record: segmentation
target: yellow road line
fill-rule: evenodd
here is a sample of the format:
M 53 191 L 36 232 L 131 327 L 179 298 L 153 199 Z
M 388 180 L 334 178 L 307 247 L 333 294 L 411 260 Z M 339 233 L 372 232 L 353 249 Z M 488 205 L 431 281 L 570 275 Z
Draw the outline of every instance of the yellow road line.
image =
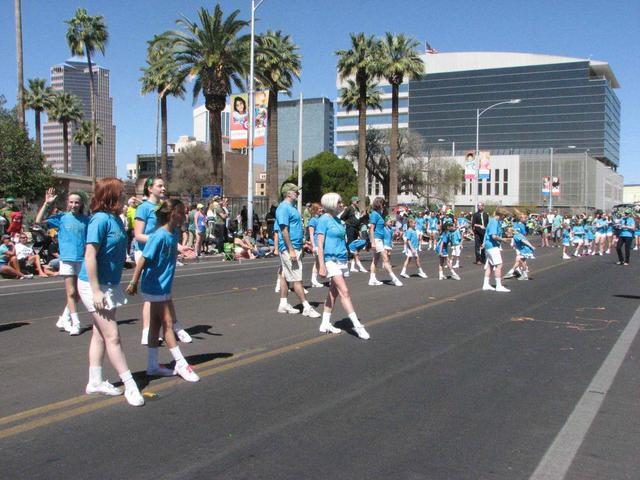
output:
M 240 367 L 249 365 L 332 339 L 336 338 L 336 335 L 323 335 L 309 339 L 245 358 L 238 358 L 256 352 L 256 350 L 244 352 L 226 363 L 202 370 L 204 366 L 211 365 L 215 360 L 204 363 L 196 368 L 201 378 L 225 372 Z M 0 439 L 2 439 L 38 428 L 56 423 L 118 403 L 123 400 L 117 397 L 113 397 L 52 415 L 29 421 L 16 426 L 0 430 Z M 384 323 L 480 292 L 482 288 L 477 288 L 425 304 L 419 305 L 384 316 L 368 322 L 366 326 L 372 326 Z M 0 424 L 9 423 L 43 413 L 47 413 L 90 400 L 92 397 L 84 395 L 67 400 L 47 405 L 9 416 L 0 418 Z M 183 382 L 178 379 L 173 379 L 153 386 L 154 392 L 164 390 Z M 569 263 L 574 259 L 561 263 L 555 264 L 536 270 L 536 274 Z

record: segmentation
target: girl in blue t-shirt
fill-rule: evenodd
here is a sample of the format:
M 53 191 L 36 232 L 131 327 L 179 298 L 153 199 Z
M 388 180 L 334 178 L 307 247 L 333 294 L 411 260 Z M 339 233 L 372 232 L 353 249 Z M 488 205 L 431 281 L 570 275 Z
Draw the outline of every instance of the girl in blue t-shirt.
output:
M 435 251 L 438 255 L 439 259 L 438 271 L 439 275 L 439 280 L 443 280 L 448 277 L 444 274 L 444 268 L 447 267 L 450 271 L 452 279 L 460 280 L 460 278 L 456 271 L 453 269 L 450 260 L 450 256 L 452 245 L 451 236 L 455 228 L 453 221 L 447 217 L 441 222 L 441 232 L 435 247 Z
M 516 252 L 516 265 L 513 273 L 517 272 L 519 275 L 517 280 L 529 280 L 529 270 L 527 262 L 528 259 L 533 259 L 535 248 L 521 232 L 512 227 L 507 227 L 506 231 L 507 237 L 511 236 L 512 238 L 514 248 Z
M 388 272 L 395 286 L 404 286 L 394 273 L 388 255 L 388 250 L 384 248 L 385 228 L 385 221 L 383 217 L 384 199 L 381 197 L 376 197 L 373 201 L 371 207 L 371 211 L 369 215 L 369 235 L 371 247 L 374 249 L 374 253 L 370 269 L 370 277 L 368 285 L 373 286 L 379 286 L 384 284 L 380 281 L 376 277 L 379 261 L 382 260 L 383 269 Z
M 317 225 L 318 269 L 319 275 L 330 279 L 329 291 L 325 301 L 321 324 L 319 330 L 323 333 L 341 333 L 340 329 L 334 326 L 330 321 L 332 312 L 337 298 L 340 297 L 342 305 L 352 323 L 354 331 L 358 337 L 365 340 L 370 338 L 369 334 L 358 318 L 354 310 L 348 288 L 345 279 L 349 274 L 346 240 L 346 230 L 338 216 L 343 208 L 341 197 L 336 193 L 327 193 L 321 197 L 321 204 L 327 213 L 321 216 Z
M 121 180 L 114 178 L 104 178 L 97 181 L 91 203 L 92 216 L 88 224 L 84 263 L 78 277 L 78 290 L 84 305 L 92 315 L 94 324 L 89 350 L 89 381 L 86 388 L 86 394 L 122 395 L 121 391 L 103 378 L 102 367 L 105 350 L 114 368 L 118 373 L 125 387 L 125 398 L 131 406 L 142 406 L 144 401 L 130 371 L 121 345 L 116 317 L 117 306 L 127 303 L 120 286 L 120 282 L 126 256 L 127 238 L 124 226 L 119 216 L 125 200 L 124 187 Z
M 171 297 L 171 291 L 176 267 L 178 238 L 185 219 L 185 206 L 180 200 L 169 200 L 161 203 L 155 212 L 156 230 L 148 237 L 141 255 L 137 262 L 133 277 L 127 288 L 127 293 L 133 295 L 137 292 L 138 280 L 142 279 L 140 289 L 146 302 L 150 303 L 150 318 L 148 348 L 148 363 L 146 372 L 148 376 L 172 376 L 177 374 L 189 382 L 196 382 L 200 379 L 185 359 L 177 343 L 173 328 L 175 317 L 175 309 Z M 175 369 L 170 369 L 158 363 L 159 332 L 162 324 L 164 340 L 175 361 Z
M 45 197 L 45 201 L 35 219 L 35 223 L 40 223 L 46 218 L 48 228 L 57 228 L 58 232 L 60 267 L 59 265 L 59 274 L 64 277 L 66 296 L 66 307 L 55 325 L 58 329 L 67 331 L 71 335 L 80 335 L 81 329 L 77 307 L 79 299 L 77 284 L 78 275 L 84 258 L 87 227 L 90 218 L 84 214 L 85 206 L 85 192 L 74 192 L 69 194 L 67 201 L 67 212 L 57 214 L 47 217 L 47 212 L 53 205 L 57 198 L 54 188 L 48 188 Z
M 562 260 L 566 260 L 571 258 L 568 253 L 568 249 L 570 248 L 571 244 L 571 228 L 569 219 L 564 219 L 562 226 Z
M 440 227 L 439 220 L 435 212 L 430 212 L 426 220 L 427 224 L 427 231 L 429 239 L 429 243 L 427 249 L 427 250 L 431 249 L 435 249 L 437 241 L 437 237 L 439 228 Z
M 325 286 L 317 280 L 317 268 L 318 264 L 317 253 L 317 241 L 316 228 L 320 215 L 323 214 L 321 205 L 317 203 L 313 203 L 309 209 L 311 216 L 308 223 L 307 230 L 313 256 L 314 256 L 314 262 L 312 270 L 311 279 L 312 287 L 320 288 Z
M 406 257 L 400 276 L 405 278 L 409 278 L 409 275 L 405 272 L 412 258 L 415 258 L 418 271 L 418 275 L 422 278 L 428 278 L 421 266 L 419 251 L 420 239 L 421 233 L 418 233 L 415 229 L 416 222 L 411 217 L 408 221 L 408 228 L 404 235 L 404 252 Z
M 579 257 L 582 253 L 582 248 L 584 243 L 585 237 L 585 230 L 583 224 L 583 220 L 580 218 L 578 218 L 572 228 L 572 242 L 576 247 L 573 254 L 574 257 Z

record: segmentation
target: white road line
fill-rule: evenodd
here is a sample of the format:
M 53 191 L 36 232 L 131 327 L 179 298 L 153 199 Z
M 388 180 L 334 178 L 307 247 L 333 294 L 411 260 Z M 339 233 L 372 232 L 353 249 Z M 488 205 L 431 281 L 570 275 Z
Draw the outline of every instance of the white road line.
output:
M 593 422 L 626 355 L 640 329 L 640 307 L 639 307 L 620 336 L 573 411 L 549 448 L 529 480 L 562 480 L 568 471 Z

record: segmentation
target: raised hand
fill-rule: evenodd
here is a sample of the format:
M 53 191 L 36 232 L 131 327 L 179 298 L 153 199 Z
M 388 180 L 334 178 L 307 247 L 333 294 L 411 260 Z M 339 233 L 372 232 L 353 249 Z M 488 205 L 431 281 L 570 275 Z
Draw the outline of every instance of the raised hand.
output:
M 47 191 L 45 195 L 45 202 L 50 205 L 54 203 L 57 198 L 55 188 L 51 187 Z

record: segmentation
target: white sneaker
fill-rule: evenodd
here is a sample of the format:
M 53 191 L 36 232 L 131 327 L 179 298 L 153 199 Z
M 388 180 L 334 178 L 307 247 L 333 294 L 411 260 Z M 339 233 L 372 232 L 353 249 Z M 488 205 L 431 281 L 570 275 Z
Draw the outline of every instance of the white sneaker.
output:
M 312 282 L 312 287 L 315 288 L 323 288 L 324 286 L 325 285 L 317 281 L 314 282 Z
M 354 331 L 359 338 L 364 340 L 368 340 L 370 337 L 369 333 L 366 331 L 365 327 L 361 325 L 362 326 L 354 327 Z
M 419 277 L 424 278 L 428 278 L 428 276 L 425 272 L 421 271 L 418 272 Z
M 178 260 L 177 262 L 176 260 L 176 265 L 177 267 L 181 267 L 184 266 L 184 263 Z
M 322 315 L 320 313 L 316 311 L 313 307 L 310 306 L 303 309 L 302 315 L 305 316 L 312 318 L 318 318 Z
M 180 342 L 185 343 L 192 343 L 192 338 L 185 329 L 181 329 L 176 332 L 178 338 Z
M 278 283 L 274 289 L 275 293 L 279 293 L 280 291 L 280 286 L 279 281 Z
M 135 406 L 143 406 L 145 402 L 143 397 L 137 388 L 134 390 L 125 390 L 124 394 L 127 401 L 130 405 Z
M 63 325 L 64 330 L 68 333 L 70 333 L 72 328 L 72 322 L 71 318 L 69 318 L 64 320 L 64 327 Z
M 309 293 L 309 292 L 305 287 L 304 290 L 305 295 Z
M 565 254 L 563 254 L 562 259 L 565 260 L 572 258 L 569 255 Z
M 148 345 L 148 341 L 149 329 L 147 328 L 143 328 L 141 338 L 141 344 L 144 345 Z
M 185 380 L 189 382 L 197 382 L 201 379 L 192 369 L 191 365 L 187 364 L 180 367 L 176 366 L 175 373 L 181 377 Z
M 610 254 L 610 249 L 607 249 L 605 253 L 608 254 Z
M 322 323 L 319 328 L 320 333 L 327 333 L 338 334 L 342 333 L 342 330 L 336 327 L 329 322 L 325 323 Z
M 146 370 L 146 376 L 168 377 L 176 375 L 175 371 L 168 368 L 164 364 L 160 364 L 156 367 L 152 368 Z
M 354 267 L 356 266 L 351 266 L 350 268 L 350 272 L 357 272 L 359 271 L 358 268 Z
M 457 268 L 455 269 L 459 268 L 459 262 L 455 262 L 457 263 L 452 267 L 455 268 Z
M 400 275 L 401 277 L 406 278 L 410 278 L 410 276 L 404 272 L 401 272 Z
M 496 292 L 510 292 L 510 289 L 508 289 L 503 286 L 497 286 L 495 289 Z
M 79 335 L 81 331 L 81 327 L 79 323 L 75 324 L 72 324 L 68 332 L 70 336 L 75 336 Z
M 368 271 L 364 266 L 360 266 L 358 267 L 360 272 L 364 273 L 368 273 Z
M 102 383 L 96 385 L 89 383 L 87 385 L 85 391 L 88 394 L 101 394 L 111 396 L 117 396 L 122 395 L 123 392 L 107 381 L 103 381 Z
M 383 285 L 383 282 L 380 281 L 376 279 L 370 279 L 368 283 L 369 286 L 378 286 Z
M 495 287 L 494 287 L 490 285 L 483 285 L 482 290 L 485 291 L 494 291 L 496 290 Z
M 452 272 L 452 273 L 451 277 L 455 280 L 460 281 L 461 279 L 461 278 L 456 272 Z
M 278 313 L 280 313 L 299 314 L 301 310 L 296 309 L 288 303 L 284 305 L 280 305 L 277 310 Z
M 397 279 L 393 280 L 394 287 L 395 286 L 402 287 L 403 285 L 403 283 L 398 279 Z
M 65 323 L 70 320 L 65 319 L 64 317 L 60 316 L 57 321 L 55 325 L 59 330 L 65 330 Z
M 442 274 L 439 275 L 439 280 L 445 280 L 446 278 L 446 276 Z

